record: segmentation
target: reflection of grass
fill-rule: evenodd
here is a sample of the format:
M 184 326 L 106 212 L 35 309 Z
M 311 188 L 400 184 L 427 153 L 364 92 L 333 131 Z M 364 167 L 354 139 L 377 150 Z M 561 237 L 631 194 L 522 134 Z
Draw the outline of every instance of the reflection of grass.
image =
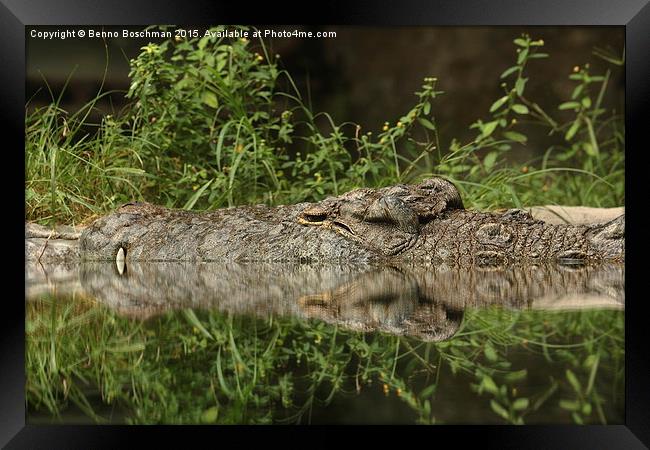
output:
M 367 390 L 378 384 L 387 395 L 396 395 L 417 414 L 421 423 L 445 422 L 445 412 L 436 409 L 436 398 L 444 395 L 437 386 L 454 378 L 453 389 L 473 392 L 473 410 L 482 411 L 486 420 L 513 423 L 530 423 L 554 420 L 582 423 L 606 423 L 621 420 L 624 366 L 623 313 L 610 311 L 555 312 L 509 311 L 496 308 L 468 311 L 460 331 L 448 342 L 428 343 L 382 334 L 365 335 L 315 321 L 305 323 L 292 318 L 256 319 L 203 311 L 171 312 L 145 323 L 120 317 L 102 307 L 73 300 L 67 301 L 44 299 L 27 304 L 27 401 L 30 411 L 45 410 L 57 415 L 72 402 L 98 422 L 108 419 L 96 416 L 86 396 L 98 390 L 104 403 L 123 408 L 130 423 L 261 423 L 307 421 L 304 415 L 340 397 Z

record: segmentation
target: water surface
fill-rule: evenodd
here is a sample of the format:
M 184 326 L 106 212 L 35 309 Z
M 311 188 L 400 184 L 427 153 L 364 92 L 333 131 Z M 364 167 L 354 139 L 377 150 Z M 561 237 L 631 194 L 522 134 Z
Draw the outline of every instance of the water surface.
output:
M 436 266 L 311 265 L 180 263 L 90 263 L 52 266 L 34 265 L 26 266 L 28 421 L 159 423 L 622 423 L 624 407 L 624 265 L 549 265 L 460 268 Z

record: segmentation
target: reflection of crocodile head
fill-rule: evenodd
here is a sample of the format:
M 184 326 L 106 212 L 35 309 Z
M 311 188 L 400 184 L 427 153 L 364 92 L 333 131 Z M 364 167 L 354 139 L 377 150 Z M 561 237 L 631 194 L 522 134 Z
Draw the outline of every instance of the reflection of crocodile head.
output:
M 421 294 L 417 280 L 407 273 L 391 268 L 380 268 L 360 275 L 352 281 L 317 294 L 311 294 L 300 297 L 297 302 L 308 317 L 316 318 L 332 323 L 340 323 L 347 327 L 367 332 L 377 330 L 399 335 L 403 334 L 427 341 L 437 341 L 449 338 L 456 332 L 463 318 L 463 310 L 443 303 L 436 303 Z

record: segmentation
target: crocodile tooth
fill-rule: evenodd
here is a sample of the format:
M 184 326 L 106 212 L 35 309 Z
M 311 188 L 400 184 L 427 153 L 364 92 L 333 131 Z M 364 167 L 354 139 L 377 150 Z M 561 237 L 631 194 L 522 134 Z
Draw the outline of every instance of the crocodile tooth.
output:
M 124 250 L 121 246 L 117 253 L 116 258 L 116 263 L 117 269 L 120 275 L 124 274 L 125 264 L 125 255 Z

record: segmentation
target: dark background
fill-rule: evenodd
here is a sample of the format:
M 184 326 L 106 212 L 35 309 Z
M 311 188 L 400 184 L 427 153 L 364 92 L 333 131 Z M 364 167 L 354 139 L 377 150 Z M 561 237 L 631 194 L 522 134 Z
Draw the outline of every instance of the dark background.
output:
M 281 54 L 280 65 L 290 73 L 304 97 L 310 99 L 313 110 L 329 112 L 337 123 L 351 121 L 361 125 L 363 131 L 379 131 L 385 121 L 394 122 L 416 103 L 414 92 L 419 89 L 425 76 L 436 76 L 439 80 L 437 87 L 445 92 L 431 109 L 441 132 L 441 147 L 447 148 L 452 138 L 468 142 L 475 133 L 467 128 L 473 121 L 487 115 L 490 105 L 503 94 L 498 76 L 516 60 L 514 39 L 524 33 L 546 42 L 542 51 L 550 54 L 550 58 L 530 61 L 526 97 L 540 104 L 554 118 L 570 117 L 571 112 L 557 110 L 557 105 L 568 100 L 575 83 L 567 79 L 574 66 L 589 63 L 591 74 L 603 74 L 608 67 L 614 68 L 604 105 L 622 113 L 624 109 L 624 71 L 592 55 L 595 48 L 607 49 L 620 56 L 624 49 L 624 27 L 448 27 L 340 27 L 269 26 L 259 25 L 260 29 L 319 31 L 336 31 L 336 38 L 278 38 L 265 40 L 270 54 Z M 111 38 L 104 40 L 97 38 L 78 38 L 45 40 L 28 37 L 31 27 L 27 27 L 26 58 L 26 95 L 30 108 L 50 102 L 51 97 L 45 85 L 45 79 L 56 97 L 68 77 L 72 77 L 64 93 L 61 106 L 69 112 L 76 110 L 96 95 L 100 87 L 108 57 L 108 70 L 103 90 L 125 90 L 129 87 L 128 60 L 137 56 L 141 47 L 156 39 Z M 552 142 L 541 132 L 530 135 L 530 142 L 517 153 L 523 159 L 540 154 Z M 105 113 L 115 113 L 124 103 L 123 93 L 118 92 L 97 105 Z M 65 27 L 38 27 L 39 30 L 65 29 Z M 103 27 L 107 30 L 120 30 L 126 27 Z M 127 27 L 138 31 L 144 27 Z M 206 27 L 187 27 L 202 30 Z

